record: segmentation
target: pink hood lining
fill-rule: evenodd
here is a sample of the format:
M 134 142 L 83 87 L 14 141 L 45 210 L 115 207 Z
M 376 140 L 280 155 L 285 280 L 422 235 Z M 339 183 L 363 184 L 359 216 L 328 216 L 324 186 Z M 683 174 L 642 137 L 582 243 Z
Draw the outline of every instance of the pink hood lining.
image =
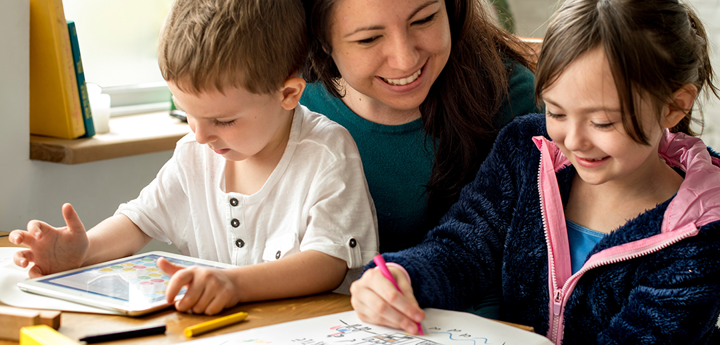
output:
M 686 172 L 685 178 L 676 196 L 665 211 L 661 234 L 682 228 L 692 223 L 698 228 L 712 222 L 720 220 L 720 159 L 711 156 L 702 140 L 682 133 L 671 133 L 666 129 L 658 149 L 660 156 L 664 158 L 670 166 L 679 168 Z M 569 160 L 564 156 L 555 143 L 539 136 L 532 139 L 540 151 L 545 141 L 555 172 L 571 164 Z
M 671 133 L 666 130 L 659 147 L 659 153 L 669 165 L 680 168 L 686 172 L 685 179 L 676 196 L 666 210 L 661 231 L 664 233 L 693 224 L 698 228 L 715 221 L 720 220 L 720 159 L 711 156 L 702 140 L 682 133 Z

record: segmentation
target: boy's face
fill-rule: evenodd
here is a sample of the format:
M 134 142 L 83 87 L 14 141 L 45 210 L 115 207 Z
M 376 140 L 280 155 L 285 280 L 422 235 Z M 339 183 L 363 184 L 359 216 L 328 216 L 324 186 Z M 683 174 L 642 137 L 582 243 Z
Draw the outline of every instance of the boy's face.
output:
M 292 117 L 288 115 L 288 111 L 281 106 L 282 96 L 280 92 L 273 94 L 253 94 L 242 88 L 226 88 L 223 93 L 216 90 L 203 92 L 197 95 L 180 90 L 174 82 L 170 81 L 168 85 L 173 95 L 176 104 L 187 113 L 188 124 L 195 135 L 197 142 L 208 145 L 214 152 L 231 161 L 242 161 L 252 157 L 259 158 L 266 155 L 271 155 L 279 149 L 284 150 L 284 142 L 288 135 Z

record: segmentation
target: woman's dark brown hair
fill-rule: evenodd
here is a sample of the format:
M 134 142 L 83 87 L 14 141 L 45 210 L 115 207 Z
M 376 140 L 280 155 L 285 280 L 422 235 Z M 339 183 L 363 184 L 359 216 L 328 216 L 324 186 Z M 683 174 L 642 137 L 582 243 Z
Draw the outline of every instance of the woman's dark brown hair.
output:
M 535 94 L 536 100 L 540 103 L 543 90 L 551 86 L 568 66 L 581 55 L 597 47 L 603 49 L 609 63 L 620 100 L 623 125 L 627 133 L 638 143 L 649 144 L 640 120 L 636 115 L 639 103 L 638 95 L 649 96 L 655 109 L 659 110 L 671 101 L 671 95 L 686 84 L 693 84 L 700 92 L 705 87 L 706 91 L 718 95 L 718 90 L 712 83 L 713 73 L 709 59 L 707 37 L 703 25 L 690 7 L 677 0 L 569 0 L 558 10 L 548 27 L 537 66 Z M 670 131 L 696 135 L 689 127 L 692 121 L 702 124 L 702 119 L 693 120 L 691 108 L 683 120 Z M 657 111 L 658 121 L 661 114 Z
M 511 70 L 504 65 L 505 61 L 514 60 L 528 67 L 532 67 L 522 52 L 530 50 L 515 37 L 499 28 L 481 3 L 475 0 L 446 0 L 445 4 L 449 19 L 452 42 L 449 60 L 420 107 L 425 132 L 435 143 L 435 160 L 430 179 L 427 186 L 429 219 L 434 222 L 456 201 L 463 186 L 473 180 L 481 163 L 490 150 L 498 130 L 495 118 L 508 93 L 508 80 Z M 331 56 L 330 31 L 331 17 L 336 0 L 304 0 L 310 41 L 310 53 L 302 76 L 309 82 L 321 81 L 332 95 L 342 99 L 342 89 L 338 82 L 341 76 Z

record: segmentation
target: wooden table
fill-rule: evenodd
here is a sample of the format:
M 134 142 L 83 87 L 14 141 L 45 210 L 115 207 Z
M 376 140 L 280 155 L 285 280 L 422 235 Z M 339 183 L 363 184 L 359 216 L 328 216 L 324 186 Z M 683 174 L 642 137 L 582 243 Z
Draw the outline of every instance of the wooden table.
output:
M 286 322 L 327 315 L 352 310 L 350 302 L 350 296 L 332 293 L 326 293 L 317 295 L 288 299 L 242 304 L 226 310 L 221 314 L 214 316 L 193 315 L 178 312 L 173 309 L 168 309 L 137 318 L 122 316 L 67 312 L 63 312 L 59 332 L 76 341 L 80 338 L 93 334 L 115 332 L 135 328 L 166 324 L 167 329 L 165 335 L 160 335 L 110 342 L 104 344 L 172 344 L 186 341 Z M 231 314 L 242 311 L 249 313 L 248 318 L 243 322 L 190 339 L 185 337 L 183 330 L 187 327 L 222 316 Z M 7 237 L 0 237 L 0 247 L 7 246 L 15 246 L 8 241 Z M 532 327 L 498 321 L 525 330 L 532 331 Z M 15 341 L 0 340 L 0 345 L 17 345 Z M 0 231 L 0 236 L 8 234 Z
M 350 303 L 350 296 L 332 293 L 280 300 L 241 304 L 233 308 L 227 309 L 221 314 L 213 316 L 195 315 L 178 312 L 171 308 L 141 317 L 134 317 L 68 312 L 63 312 L 61 318 L 61 325 L 59 332 L 76 341 L 80 338 L 93 334 L 113 332 L 142 327 L 166 324 L 167 329 L 165 335 L 159 335 L 111 342 L 107 344 L 146 344 L 151 342 L 155 344 L 171 344 L 259 327 L 353 310 Z M 248 312 L 248 318 L 243 322 L 190 339 L 186 338 L 183 332 L 185 328 L 196 324 L 241 311 Z M 9 242 L 8 237 L 0 237 L 0 243 L 0 247 L 18 247 Z M 0 340 L 0 345 L 19 344 L 13 341 Z M 7 235 L 9 232 L 0 231 L 0 236 Z
M 124 316 L 63 312 L 61 318 L 61 325 L 59 332 L 76 341 L 80 338 L 91 334 L 115 332 L 135 328 L 165 324 L 167 328 L 165 335 L 159 335 L 116 341 L 101 344 L 171 344 L 259 327 L 320 316 L 352 310 L 350 303 L 350 296 L 332 293 L 296 298 L 262 302 L 242 304 L 226 310 L 221 314 L 214 316 L 194 315 L 178 312 L 173 309 L 168 309 L 141 317 L 133 318 Z M 183 331 L 186 327 L 241 311 L 247 312 L 249 316 L 245 321 L 190 339 L 186 338 Z M 15 341 L 0 340 L 0 345 L 17 345 Z

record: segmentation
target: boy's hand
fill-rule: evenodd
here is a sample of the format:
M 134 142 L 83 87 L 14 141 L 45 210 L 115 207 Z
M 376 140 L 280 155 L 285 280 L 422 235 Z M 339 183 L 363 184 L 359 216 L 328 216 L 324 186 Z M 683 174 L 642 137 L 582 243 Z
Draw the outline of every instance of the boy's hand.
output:
M 196 314 L 214 315 L 225 309 L 236 305 L 239 301 L 240 290 L 225 270 L 196 266 L 184 267 L 173 264 L 163 258 L 159 258 L 156 263 L 160 269 L 172 277 L 166 291 L 167 302 L 173 302 L 176 296 L 183 286 L 187 286 L 187 291 L 181 299 L 175 302 L 175 306 L 178 311 L 183 312 L 190 310 Z
M 30 221 L 27 226 L 27 231 L 17 230 L 12 231 L 9 236 L 10 242 L 18 245 L 22 244 L 29 246 L 30 250 L 23 250 L 15 253 L 13 258 L 16 265 L 25 268 L 31 263 L 35 263 L 27 274 L 32 278 L 76 268 L 81 267 L 85 259 L 89 242 L 83 224 L 72 206 L 67 202 L 62 208 L 62 213 L 67 226 L 59 228 L 52 227 L 46 223 L 36 220 Z
M 351 285 L 351 304 L 362 321 L 384 326 L 401 329 L 410 334 L 418 334 L 417 323 L 422 321 L 425 317 L 425 313 L 419 306 L 415 298 L 410 284 L 403 273 L 395 267 L 388 267 L 403 293 L 398 291 L 395 287 L 379 270 L 373 269 L 367 270 L 362 277 Z

